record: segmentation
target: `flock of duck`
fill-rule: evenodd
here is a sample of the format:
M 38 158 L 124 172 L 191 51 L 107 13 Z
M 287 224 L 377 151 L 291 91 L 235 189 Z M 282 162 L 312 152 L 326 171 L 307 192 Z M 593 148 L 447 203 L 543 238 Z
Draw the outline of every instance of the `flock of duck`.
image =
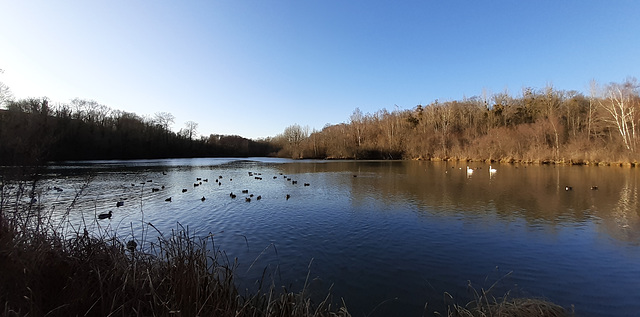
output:
M 263 198 L 261 194 L 256 196 L 247 189 L 244 189 L 240 192 L 247 195 L 244 198 L 246 202 L 251 202 L 252 199 L 259 200 Z M 196 188 L 209 182 L 209 179 L 205 178 L 197 177 L 195 182 L 193 184 L 193 188 Z M 258 181 L 263 180 L 261 173 L 253 172 L 248 172 L 248 176 L 253 178 Z M 278 173 L 282 178 L 294 185 L 298 183 L 298 181 L 293 179 L 282 173 Z M 107 213 L 102 213 L 98 215 L 98 219 L 110 219 L 113 214 L 112 210 Z M 152 193 L 158 192 L 165 189 L 164 185 L 160 187 L 152 187 L 151 190 Z M 223 176 L 219 175 L 215 180 L 219 187 L 222 185 Z M 124 200 L 120 200 L 116 202 L 116 207 L 124 206 Z M 232 199 L 236 199 L 237 195 L 230 191 L 229 197 Z M 142 182 L 139 184 L 144 185 L 148 183 L 152 183 L 152 180 L 147 180 L 146 182 Z M 182 188 L 181 193 L 188 193 L 188 188 Z M 167 197 L 164 202 L 172 202 L 172 197 Z M 291 198 L 291 194 L 286 194 L 284 199 L 288 200 Z M 204 202 L 207 198 L 203 196 L 199 199 Z M 303 186 L 310 186 L 310 183 L 303 183 Z M 278 179 L 280 176 L 273 176 L 273 179 Z M 229 182 L 233 182 L 233 178 L 229 178 Z M 166 175 L 165 171 L 162 175 Z M 131 184 L 131 186 L 135 186 L 135 184 Z

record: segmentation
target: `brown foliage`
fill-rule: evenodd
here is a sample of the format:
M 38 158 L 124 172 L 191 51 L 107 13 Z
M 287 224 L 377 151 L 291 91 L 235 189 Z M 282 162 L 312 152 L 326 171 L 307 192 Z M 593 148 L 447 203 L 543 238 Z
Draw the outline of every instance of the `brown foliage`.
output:
M 560 163 L 637 162 L 640 157 L 636 148 L 640 137 L 640 98 L 636 81 L 630 78 L 622 84 L 609 84 L 600 96 L 593 95 L 588 98 L 575 91 L 559 91 L 550 86 L 540 90 L 524 88 L 520 97 L 511 97 L 506 92 L 483 98 L 474 97 L 460 101 L 441 102 L 437 101 L 425 106 L 419 105 L 410 110 L 397 110 L 390 112 L 384 109 L 372 114 L 364 114 L 358 109 L 351 115 L 350 122 L 327 126 L 321 131 L 316 131 L 295 146 L 303 150 L 295 151 L 291 145 L 284 144 L 280 155 L 301 158 L 395 159 L 466 160 L 481 160 Z

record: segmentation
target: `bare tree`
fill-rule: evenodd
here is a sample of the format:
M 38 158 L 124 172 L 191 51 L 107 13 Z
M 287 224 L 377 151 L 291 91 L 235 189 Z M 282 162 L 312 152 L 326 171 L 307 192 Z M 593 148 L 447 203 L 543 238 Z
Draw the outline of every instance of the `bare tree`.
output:
M 305 140 L 308 136 L 308 130 L 309 130 L 308 126 L 304 128 L 297 124 L 295 124 L 285 128 L 283 135 L 284 138 L 291 149 L 291 153 L 293 158 L 300 158 L 302 154 L 300 146 L 303 140 Z
M 595 109 L 594 101 L 597 95 L 597 91 L 598 89 L 597 84 L 595 80 L 591 80 L 590 83 L 590 90 L 589 105 L 587 129 L 587 139 L 589 140 L 591 136 L 591 129 L 593 113 Z
M 2 82 L 0 82 L 0 108 L 2 107 L 6 107 L 6 105 L 9 101 L 13 100 L 13 95 L 9 87 Z M 4 70 L 0 69 L 0 74 L 4 73 Z
M 193 140 L 193 138 L 197 136 L 198 130 L 197 132 L 198 123 L 197 123 L 193 121 L 189 121 L 185 122 L 185 124 L 186 129 L 185 134 L 188 139 Z
M 351 125 L 355 131 L 356 140 L 357 142 L 357 146 L 360 147 L 362 142 L 362 138 L 364 123 L 364 116 L 360 109 L 356 108 L 351 116 L 350 115 Z
M 154 115 L 154 121 L 159 125 L 168 133 L 170 130 L 171 126 L 174 122 L 175 118 L 171 113 L 165 112 L 156 112 Z
M 609 114 L 609 118 L 604 119 L 613 125 L 618 131 L 623 140 L 626 149 L 632 152 L 636 151 L 637 139 L 637 133 L 636 122 L 638 119 L 638 85 L 637 81 L 634 77 L 633 79 L 627 79 L 623 84 L 613 83 L 609 84 L 605 89 L 605 100 L 600 102 L 600 106 Z

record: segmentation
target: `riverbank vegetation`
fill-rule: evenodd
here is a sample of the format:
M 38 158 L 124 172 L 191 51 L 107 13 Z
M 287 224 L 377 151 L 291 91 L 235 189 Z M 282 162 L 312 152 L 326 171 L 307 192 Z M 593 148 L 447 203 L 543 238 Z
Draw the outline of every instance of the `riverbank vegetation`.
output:
M 137 159 L 191 157 L 233 157 L 266 156 L 274 151 L 271 144 L 264 141 L 254 141 L 239 136 L 215 135 L 197 137 L 197 123 L 190 121 L 177 134 L 170 129 L 175 119 L 170 113 L 160 112 L 151 117 L 140 116 L 133 113 L 112 109 L 95 101 L 75 99 L 68 103 L 51 104 L 47 98 L 31 98 L 20 100 L 4 100 L 3 105 L 5 109 L 0 109 L 0 165 L 36 165 L 49 161 L 105 159 Z
M 400 159 L 496 161 L 505 162 L 585 164 L 620 163 L 628 165 L 636 165 L 640 158 L 640 103 L 639 86 L 635 77 L 620 83 L 611 83 L 602 87 L 593 82 L 588 97 L 576 91 L 558 90 L 551 86 L 542 89 L 524 88 L 519 96 L 512 96 L 506 92 L 467 98 L 455 101 L 435 101 L 427 105 L 419 105 L 409 110 L 381 110 L 374 113 L 362 113 L 357 107 L 346 123 L 328 125 L 318 132 L 296 125 L 288 126 L 283 133 L 273 138 L 272 142 L 281 147 L 279 156 L 296 158 L 347 159 Z
M 0 98 L 0 165 L 38 164 L 45 161 L 187 157 L 274 156 L 295 158 L 340 159 L 398 159 L 491 161 L 533 163 L 588 164 L 618 164 L 635 166 L 640 160 L 640 87 L 634 77 L 619 83 L 611 83 L 601 87 L 592 81 L 589 96 L 576 91 L 557 90 L 550 85 L 542 89 L 524 88 L 519 96 L 513 96 L 506 92 L 472 97 L 454 101 L 436 101 L 407 110 L 380 110 L 374 113 L 364 113 L 356 108 L 347 122 L 326 126 L 318 132 L 295 124 L 286 128 L 282 134 L 262 140 L 250 140 L 242 137 L 211 134 L 198 136 L 197 123 L 189 120 L 177 134 L 171 130 L 175 118 L 170 113 L 158 112 L 153 117 L 115 110 L 91 100 L 74 99 L 68 103 L 50 104 L 47 98 L 13 99 L 6 86 Z

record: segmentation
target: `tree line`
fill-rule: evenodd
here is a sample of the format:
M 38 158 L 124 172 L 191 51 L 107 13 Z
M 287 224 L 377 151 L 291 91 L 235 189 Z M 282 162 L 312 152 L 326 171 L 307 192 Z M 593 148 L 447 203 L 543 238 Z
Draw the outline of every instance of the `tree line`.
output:
M 170 130 L 175 118 L 170 113 L 162 112 L 155 113 L 153 117 L 113 109 L 91 100 L 75 99 L 68 103 L 51 104 L 47 98 L 33 98 L 14 100 L 4 84 L 0 93 L 0 165 L 40 165 L 50 161 L 103 159 L 132 159 L 155 158 L 192 157 L 266 156 L 277 150 L 268 142 L 250 140 L 239 136 L 215 135 L 197 137 L 197 123 L 190 121 L 177 133 Z
M 640 103 L 639 86 L 636 78 L 630 78 L 620 83 L 612 83 L 602 86 L 592 81 L 589 96 L 576 91 L 558 90 L 551 86 L 540 89 L 524 88 L 519 96 L 512 96 L 506 92 L 472 97 L 461 100 L 441 102 L 437 100 L 427 105 L 419 105 L 409 110 L 380 110 L 374 113 L 363 113 L 357 107 L 346 123 L 325 126 L 322 130 L 309 131 L 309 127 L 302 127 L 296 124 L 287 127 L 284 132 L 270 140 L 276 147 L 280 147 L 279 156 L 297 158 L 346 159 L 414 159 L 437 160 L 486 160 L 508 162 L 589 164 L 604 163 L 635 163 L 639 160 L 640 122 Z

